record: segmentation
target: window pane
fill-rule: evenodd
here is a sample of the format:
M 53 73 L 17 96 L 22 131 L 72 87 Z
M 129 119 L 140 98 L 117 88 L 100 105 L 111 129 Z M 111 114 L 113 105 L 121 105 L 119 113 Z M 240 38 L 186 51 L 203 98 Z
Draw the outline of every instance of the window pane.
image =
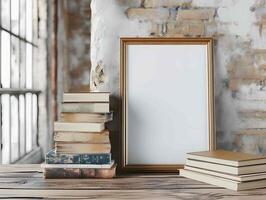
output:
M 10 135 L 10 99 L 9 94 L 5 94 L 1 95 L 2 116 L 2 141 L 3 145 L 2 152 L 2 164 L 9 164 L 10 162 L 10 142 L 11 144 Z
M 26 0 L 26 38 L 28 41 L 32 41 L 32 25 L 33 21 L 32 16 L 32 10 L 33 6 L 32 4 L 32 0 Z
M 37 28 L 38 30 L 38 4 L 37 0 L 32 0 L 33 8 L 32 18 L 33 22 L 32 20 L 33 29 L 32 27 L 33 33 L 32 33 L 33 35 L 33 39 L 32 39 L 35 44 L 37 43 L 38 32 Z
M 26 134 L 25 128 L 26 130 L 25 122 L 26 124 L 25 113 L 25 96 L 23 95 L 19 95 L 19 131 L 20 151 L 20 156 L 21 156 L 25 155 L 26 151 L 26 137 L 25 132 Z
M 26 151 L 27 153 L 31 151 L 32 149 L 32 95 L 31 93 L 27 93 L 26 96 Z
M 10 129 L 11 135 L 11 162 L 12 162 L 16 161 L 19 157 L 19 135 L 18 122 L 19 118 L 18 107 L 18 97 L 13 95 L 11 95 L 11 125 Z
M 2 0 L 1 3 L 1 12 L 2 26 L 7 29 L 10 30 L 10 0 Z
M 25 14 L 26 8 L 26 0 L 20 0 L 20 36 L 24 38 L 25 38 L 26 34 L 26 12 Z
M 33 143 L 33 147 L 36 147 L 37 145 L 37 121 L 38 117 L 37 119 L 38 109 L 38 99 L 36 94 L 33 94 L 32 97 L 32 121 L 33 119 L 32 124 L 33 125 L 32 129 L 33 139 L 32 137 L 33 141 L 32 141 Z
M 10 88 L 10 36 L 7 32 L 3 31 L 1 31 L 1 83 L 3 88 Z
M 11 0 L 11 30 L 13 33 L 18 35 L 19 33 L 19 0 Z
M 25 88 L 26 84 L 26 43 L 22 41 L 20 41 L 20 88 Z
M 19 88 L 19 39 L 13 36 L 11 36 L 11 88 Z
M 31 89 L 32 87 L 32 45 L 31 45 L 27 43 L 26 46 L 26 88 L 27 88 Z

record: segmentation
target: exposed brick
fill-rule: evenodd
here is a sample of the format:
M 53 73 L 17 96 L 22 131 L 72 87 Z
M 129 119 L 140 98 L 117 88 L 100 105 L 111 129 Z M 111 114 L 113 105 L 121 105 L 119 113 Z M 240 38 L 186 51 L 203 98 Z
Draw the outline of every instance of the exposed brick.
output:
M 121 6 L 126 6 L 132 8 L 134 8 L 141 7 L 144 0 L 116 0 L 117 3 Z
M 144 5 L 145 8 L 149 8 L 162 7 L 167 7 L 171 8 L 178 7 L 187 7 L 191 5 L 192 0 L 145 0 Z
M 152 9 L 138 8 L 130 8 L 126 11 L 128 18 L 132 19 L 147 20 L 156 20 L 154 21 L 161 20 L 165 20 L 169 18 L 169 10 L 165 8 Z
M 211 8 L 207 9 L 190 9 L 192 10 L 185 9 L 187 10 L 183 9 L 179 10 L 177 14 L 177 19 L 180 20 L 213 20 L 215 12 L 215 9 Z
M 204 23 L 200 20 L 183 20 L 185 21 L 181 21 L 177 22 L 176 27 L 176 33 L 181 34 L 188 36 L 200 36 L 204 35 L 205 30 Z

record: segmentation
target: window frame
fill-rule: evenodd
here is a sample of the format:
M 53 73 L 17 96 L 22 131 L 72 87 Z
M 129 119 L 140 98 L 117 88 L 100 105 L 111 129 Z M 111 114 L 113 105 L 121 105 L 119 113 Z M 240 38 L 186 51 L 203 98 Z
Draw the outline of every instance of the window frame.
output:
M 11 43 L 12 37 L 16 38 L 19 42 L 18 71 L 20 77 L 20 67 L 21 43 L 25 43 L 25 49 L 28 44 L 32 46 L 31 61 L 31 81 L 32 83 L 30 88 L 26 86 L 26 71 L 25 74 L 25 84 L 23 88 L 20 87 L 20 78 L 19 79 L 19 86 L 12 88 L 12 85 L 8 88 L 4 88 L 0 84 L 0 121 L 1 119 L 0 128 L 0 142 L 1 146 L 0 151 L 0 165 L 2 162 L 2 150 L 3 146 L 2 135 L 2 107 L 1 96 L 4 94 L 9 94 L 9 115 L 11 116 L 11 95 L 17 96 L 18 101 L 18 129 L 20 128 L 19 123 L 20 123 L 19 114 L 20 103 L 19 100 L 19 95 L 24 95 L 24 100 L 26 103 L 26 95 L 31 93 L 31 109 L 33 109 L 33 99 L 34 95 L 36 96 L 35 100 L 36 106 L 36 141 L 32 141 L 31 150 L 27 152 L 16 160 L 12 162 L 11 159 L 11 140 L 9 138 L 9 163 L 35 163 L 40 161 L 41 157 L 41 149 L 39 145 L 37 140 L 39 131 L 38 129 L 39 117 L 39 105 L 38 101 L 41 90 L 35 89 L 34 86 L 34 68 L 35 60 L 34 55 L 38 49 L 37 41 L 38 31 L 38 15 L 39 17 L 38 8 L 39 0 L 32 0 L 32 14 L 31 18 L 32 24 L 32 32 L 31 41 L 27 39 L 27 33 L 26 29 L 27 19 L 27 10 L 25 9 L 25 37 L 20 36 L 20 25 L 21 9 L 20 4 L 21 0 L 18 0 L 19 4 L 18 7 L 19 11 L 18 16 L 18 35 L 12 31 L 11 22 L 12 19 L 11 14 L 11 6 L 12 0 L 10 0 L 9 5 L 9 30 L 2 26 L 2 12 L 0 15 L 0 74 L 0 78 L 1 84 L 2 65 L 1 67 L 2 53 L 1 54 L 2 46 L 2 31 L 6 32 L 10 37 L 10 49 L 12 47 Z M 11 59 L 12 55 L 12 51 L 10 50 L 10 64 L 9 69 L 10 71 L 12 66 Z M 32 130 L 33 130 L 33 119 L 31 122 L 31 133 L 34 134 Z M 25 71 L 27 67 L 26 62 L 26 58 L 27 56 L 25 52 Z M 0 0 L 0 11 L 2 8 L 2 4 L 3 0 Z M 18 130 L 18 140 L 20 140 L 20 130 Z M 11 138 L 11 133 L 11 128 L 9 128 L 9 137 Z M 10 118 L 9 123 L 9 127 L 11 127 L 11 117 Z M 27 0 L 25 0 L 25 8 L 27 7 Z M 10 74 L 10 83 L 12 82 Z M 24 121 L 26 127 L 26 118 Z M 17 151 L 21 152 L 20 151 L 19 146 Z M 35 19 L 33 14 L 36 14 Z M 25 133 L 26 136 L 26 130 Z M 20 143 L 20 141 L 17 142 Z M 26 141 L 25 144 L 26 147 Z

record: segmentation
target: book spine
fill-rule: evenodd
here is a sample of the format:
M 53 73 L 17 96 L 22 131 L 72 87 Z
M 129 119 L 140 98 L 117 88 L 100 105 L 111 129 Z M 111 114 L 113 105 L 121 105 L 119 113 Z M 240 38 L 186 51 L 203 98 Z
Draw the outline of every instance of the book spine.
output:
M 47 154 L 45 160 L 46 164 L 110 164 L 111 162 L 111 154 Z
M 116 168 L 115 166 L 109 169 L 99 169 L 81 168 L 73 169 L 75 168 L 44 168 L 43 174 L 45 179 L 66 179 L 85 178 L 111 178 L 115 177 L 116 172 Z

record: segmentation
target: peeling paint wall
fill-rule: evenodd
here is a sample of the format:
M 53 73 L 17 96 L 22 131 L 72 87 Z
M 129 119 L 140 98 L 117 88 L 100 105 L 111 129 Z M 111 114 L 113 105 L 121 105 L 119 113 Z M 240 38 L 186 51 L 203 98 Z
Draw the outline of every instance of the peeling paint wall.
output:
M 241 151 L 266 154 L 266 90 L 265 86 L 266 64 L 266 0 L 260 0 L 253 1 L 247 0 L 212 0 L 139 0 L 92 0 L 91 7 L 92 11 L 91 52 L 92 73 L 90 82 L 92 90 L 111 91 L 112 95 L 112 109 L 118 114 L 119 96 L 119 37 L 126 36 L 149 36 L 172 37 L 215 37 L 215 94 L 216 112 L 217 142 L 219 148 Z M 112 142 L 114 147 L 118 149 L 119 127 L 119 116 L 115 116 L 114 122 L 110 124 L 112 131 Z M 97 81 L 97 65 L 103 69 L 98 71 L 102 74 L 101 81 Z
M 60 90 L 76 92 L 74 91 L 89 91 L 90 74 L 91 68 L 90 54 L 91 22 L 91 17 L 90 0 L 58 0 L 59 7 L 58 12 L 58 66 L 59 70 L 58 85 L 64 85 Z M 59 97 L 60 100 L 61 93 Z

